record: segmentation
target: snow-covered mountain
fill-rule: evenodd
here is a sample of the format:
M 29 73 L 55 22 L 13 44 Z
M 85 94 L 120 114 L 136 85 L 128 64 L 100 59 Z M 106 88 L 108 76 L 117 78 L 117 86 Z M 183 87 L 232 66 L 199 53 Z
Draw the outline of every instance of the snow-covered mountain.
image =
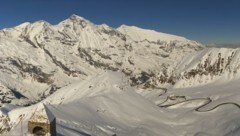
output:
M 193 136 L 224 134 L 218 128 L 212 133 L 207 125 L 200 130 L 195 129 L 201 125 L 201 119 L 205 124 L 208 118 L 203 121 L 204 116 L 192 119 L 201 110 L 208 111 L 201 108 L 215 100 L 221 105 L 225 99 L 237 105 L 237 82 L 239 78 L 240 62 L 239 49 L 216 48 L 206 47 L 200 43 L 179 36 L 162 33 L 152 30 L 148 30 L 132 26 L 123 25 L 115 29 L 105 24 L 97 25 L 77 15 L 72 16 L 56 25 L 52 25 L 44 21 L 39 21 L 32 23 L 24 23 L 13 28 L 7 28 L 0 31 L 0 101 L 1 107 L 0 133 L 11 131 L 7 134 L 16 135 L 23 128 L 19 124 L 19 116 L 25 116 L 21 122 L 25 130 L 29 118 L 40 101 L 50 104 L 49 107 L 57 117 L 57 131 L 59 135 L 135 135 L 195 135 Z M 224 90 L 209 92 L 200 92 L 200 88 L 205 86 L 205 90 L 212 90 L 216 87 L 229 86 L 225 83 L 233 84 L 229 95 Z M 233 128 L 226 128 L 226 134 L 236 134 L 240 131 L 238 125 L 234 124 L 234 133 L 230 133 Z M 222 129 L 232 122 L 226 119 L 222 123 Z M 231 117 L 240 118 L 234 111 Z M 188 130 L 188 125 L 197 125 Z M 225 112 L 217 117 L 227 116 Z M 195 108 L 197 113 L 189 112 Z M 83 110 L 74 110 L 77 106 Z M 74 114 L 68 111 L 75 111 Z
M 151 84 L 154 84 L 156 86 L 162 85 L 165 83 L 170 83 L 176 88 L 181 88 L 197 86 L 201 85 L 205 85 L 212 82 L 221 82 L 222 79 L 223 81 L 224 82 L 234 80 L 239 78 L 240 74 L 239 75 L 240 69 L 240 50 L 239 48 L 233 49 L 229 48 L 205 48 L 204 50 L 190 54 L 183 58 L 183 59 L 173 70 L 171 66 L 169 69 L 169 67 L 162 71 L 151 77 Z
M 3 103 L 6 101 L 16 104 L 23 105 L 36 102 L 46 97 L 57 89 L 67 85 L 75 81 L 83 80 L 89 76 L 98 73 L 103 70 L 122 71 L 131 78 L 134 84 L 138 84 L 143 83 L 146 77 L 150 74 L 157 71 L 161 71 L 162 65 L 166 65 L 174 67 L 178 61 L 188 54 L 203 49 L 202 45 L 194 41 L 191 41 L 182 37 L 160 33 L 150 30 L 146 30 L 136 27 L 122 26 L 116 29 L 110 27 L 106 25 L 96 25 L 81 17 L 74 15 L 56 25 L 52 25 L 44 21 L 40 21 L 33 23 L 25 23 L 13 28 L 0 30 L 0 53 L 1 57 L 0 70 L 1 77 L 0 81 L 3 93 L 9 93 L 9 96 L 1 99 Z M 16 98 L 21 99 L 21 103 L 15 102 Z

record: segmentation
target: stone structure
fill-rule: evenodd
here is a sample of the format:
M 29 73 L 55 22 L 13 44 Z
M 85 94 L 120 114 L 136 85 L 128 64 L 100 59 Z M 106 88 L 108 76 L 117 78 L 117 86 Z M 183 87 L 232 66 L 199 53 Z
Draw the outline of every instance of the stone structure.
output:
M 28 132 L 30 135 L 39 136 L 56 136 L 56 120 L 54 116 L 50 110 L 42 103 L 40 103 L 37 108 L 28 122 Z

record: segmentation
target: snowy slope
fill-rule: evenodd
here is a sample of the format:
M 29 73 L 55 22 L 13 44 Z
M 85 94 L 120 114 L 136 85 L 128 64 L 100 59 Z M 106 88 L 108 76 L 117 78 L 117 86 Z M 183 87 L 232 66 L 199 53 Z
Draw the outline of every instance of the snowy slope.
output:
M 171 117 L 170 120 L 174 121 L 173 127 L 175 132 L 178 132 L 177 136 L 238 136 L 240 133 L 240 113 L 239 85 L 240 79 L 233 81 L 227 81 L 220 83 L 210 83 L 204 86 L 191 87 L 183 88 L 170 88 L 166 90 L 156 89 L 146 89 L 148 90 L 139 89 L 137 92 L 153 102 L 157 105 L 162 109 L 165 109 L 163 113 L 166 113 Z
M 80 83 L 75 83 L 65 87 L 54 93 L 42 102 L 54 105 L 47 105 L 57 118 L 57 129 L 58 135 L 85 135 L 108 136 L 115 135 L 130 136 L 147 135 L 156 136 L 160 135 L 167 136 L 196 136 L 200 135 L 211 136 L 238 136 L 240 130 L 239 101 L 239 97 L 238 93 L 239 89 L 239 79 L 233 82 L 222 84 L 210 84 L 203 87 L 199 87 L 179 89 L 169 89 L 165 92 L 161 89 L 151 89 L 145 90 L 141 89 L 136 91 L 145 97 L 136 94 L 129 85 L 123 74 L 111 72 L 109 71 L 99 74 Z M 22 131 L 22 133 L 26 133 L 27 122 L 33 113 L 34 109 L 38 107 L 38 104 L 24 108 L 19 108 L 5 112 L 11 120 L 7 122 L 10 126 L 14 126 L 7 135 L 15 135 Z M 23 116 L 22 124 L 19 123 L 19 115 Z
M 169 42 L 174 41 L 185 41 L 183 42 L 189 41 L 186 38 L 178 36 L 168 34 L 157 32 L 153 30 L 148 30 L 139 28 L 135 26 L 131 26 L 123 25 L 116 29 L 130 37 L 135 41 L 141 42 L 140 41 L 148 40 L 152 42 L 163 41 Z
M 239 73 L 240 71 L 240 51 L 238 47 L 238 49 L 216 48 L 209 48 L 211 49 L 206 49 L 200 52 L 195 55 L 189 56 L 178 66 L 178 71 L 176 71 L 182 74 L 180 75 L 185 75 L 184 80 L 177 83 L 176 87 L 185 86 L 197 86 L 212 82 L 217 82 L 220 84 L 223 82 L 234 80 L 238 79 L 240 75 Z
M 239 75 L 240 69 L 240 56 L 239 48 L 234 49 L 228 48 L 207 48 L 201 51 L 192 53 L 186 56 L 174 67 L 166 67 L 166 69 L 156 73 L 149 79 L 149 83 L 155 86 L 163 87 L 167 84 L 172 84 L 170 85 L 176 88 L 181 88 L 206 85 L 213 82 L 217 82 L 220 84 L 225 82 L 234 80 L 239 79 L 240 73 Z
M 162 135 L 176 135 L 176 133 L 172 132 L 169 123 L 167 115 L 153 103 L 145 99 L 134 91 L 129 85 L 123 74 L 108 71 L 88 79 L 83 82 L 70 85 L 59 90 L 43 101 L 45 103 L 56 104 L 48 107 L 54 114 L 57 118 L 57 130 L 59 135 L 94 135 L 98 136 L 119 135 L 158 135 L 160 131 Z M 21 133 L 26 133 L 27 122 L 32 113 L 34 108 L 38 107 L 37 104 L 30 107 L 24 108 L 24 110 L 20 109 L 13 110 L 7 113 L 11 119 L 22 115 L 24 116 L 22 126 L 20 125 L 15 126 L 8 134 L 14 135 L 19 133 L 22 127 L 25 131 Z M 17 124 L 11 120 L 9 124 Z

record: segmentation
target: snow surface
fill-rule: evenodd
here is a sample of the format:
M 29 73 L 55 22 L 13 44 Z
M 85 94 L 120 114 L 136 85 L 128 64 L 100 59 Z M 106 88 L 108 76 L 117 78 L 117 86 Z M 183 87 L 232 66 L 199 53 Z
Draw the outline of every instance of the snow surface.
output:
M 161 41 L 166 41 L 168 42 L 176 40 L 177 41 L 187 41 L 187 39 L 183 37 L 173 35 L 157 32 L 153 30 L 148 30 L 139 28 L 135 26 L 131 26 L 123 25 L 116 29 L 123 33 L 131 37 L 133 40 L 138 41 L 142 41 L 147 40 L 151 41 L 156 42 L 159 40 L 159 41 L 163 40 Z
M 29 120 L 29 121 L 34 122 L 46 123 L 50 124 L 50 122 L 52 122 L 55 118 L 53 114 L 51 112 L 45 105 L 44 103 L 40 103 L 36 106 L 38 107 L 34 110 L 34 112 L 32 116 Z
M 47 106 L 56 117 L 57 119 L 57 131 L 59 135 L 115 135 L 113 134 L 120 135 L 157 135 L 161 132 L 166 135 L 177 135 L 173 132 L 171 132 L 171 126 L 168 125 L 167 115 L 163 113 L 163 111 L 153 103 L 145 99 L 134 91 L 124 80 L 123 74 L 107 71 L 97 76 L 84 81 L 83 83 L 77 83 L 61 89 L 43 101 L 45 102 L 43 103 L 54 104 Z M 8 113 L 13 118 L 17 115 L 23 114 L 33 114 L 32 108 L 39 106 L 37 105 L 29 107 L 16 109 Z M 20 125 L 16 126 L 9 134 L 18 134 L 21 126 L 25 131 L 22 133 L 26 133 L 27 122 L 30 116 L 28 115 L 23 120 L 22 126 Z
M 130 87 L 124 78 L 122 74 L 108 71 L 88 79 L 81 83 L 76 83 L 61 89 L 43 101 L 52 105 L 47 106 L 56 117 L 57 119 L 57 131 L 59 135 L 96 135 L 100 136 L 117 135 L 122 135 L 126 136 L 133 135 L 147 135 L 156 136 L 161 135 L 165 136 L 173 135 L 184 136 L 188 135 L 227 136 L 229 135 L 238 136 L 240 129 L 240 120 L 239 107 L 230 104 L 220 106 L 209 111 L 208 110 L 222 103 L 231 102 L 240 103 L 238 94 L 239 88 L 238 84 L 240 80 L 220 85 L 212 84 L 202 87 L 178 89 L 171 88 L 165 93 L 160 89 L 139 90 L 137 92 L 144 96 L 141 96 L 132 90 L 135 88 Z M 171 100 L 174 105 L 166 108 L 159 107 L 168 96 L 181 96 L 184 95 L 189 101 L 178 103 L 182 100 Z M 12 119 L 19 114 L 31 114 L 33 107 L 37 107 L 38 105 L 30 107 L 15 109 L 8 113 Z M 198 111 L 193 110 L 208 102 L 207 101 L 209 97 L 214 101 L 203 107 Z M 21 126 L 19 125 L 12 129 L 10 134 L 18 134 Z M 23 120 L 22 126 L 26 132 L 27 123 L 26 122 L 30 116 L 28 115 Z

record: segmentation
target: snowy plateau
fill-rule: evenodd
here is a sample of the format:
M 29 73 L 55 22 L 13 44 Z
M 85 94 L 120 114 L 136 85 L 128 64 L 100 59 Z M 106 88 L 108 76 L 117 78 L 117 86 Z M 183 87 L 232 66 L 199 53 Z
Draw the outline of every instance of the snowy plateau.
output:
M 136 27 L 123 25 L 115 29 L 105 24 L 97 25 L 77 15 L 72 16 L 56 25 L 52 25 L 44 21 L 39 21 L 32 23 L 24 23 L 16 27 L 0 30 L 0 134 L 4 136 L 20 136 L 27 135 L 28 121 L 40 103 L 44 103 L 56 118 L 56 130 L 58 136 L 240 136 L 240 48 L 217 48 L 204 46 L 200 43 L 182 37 Z

